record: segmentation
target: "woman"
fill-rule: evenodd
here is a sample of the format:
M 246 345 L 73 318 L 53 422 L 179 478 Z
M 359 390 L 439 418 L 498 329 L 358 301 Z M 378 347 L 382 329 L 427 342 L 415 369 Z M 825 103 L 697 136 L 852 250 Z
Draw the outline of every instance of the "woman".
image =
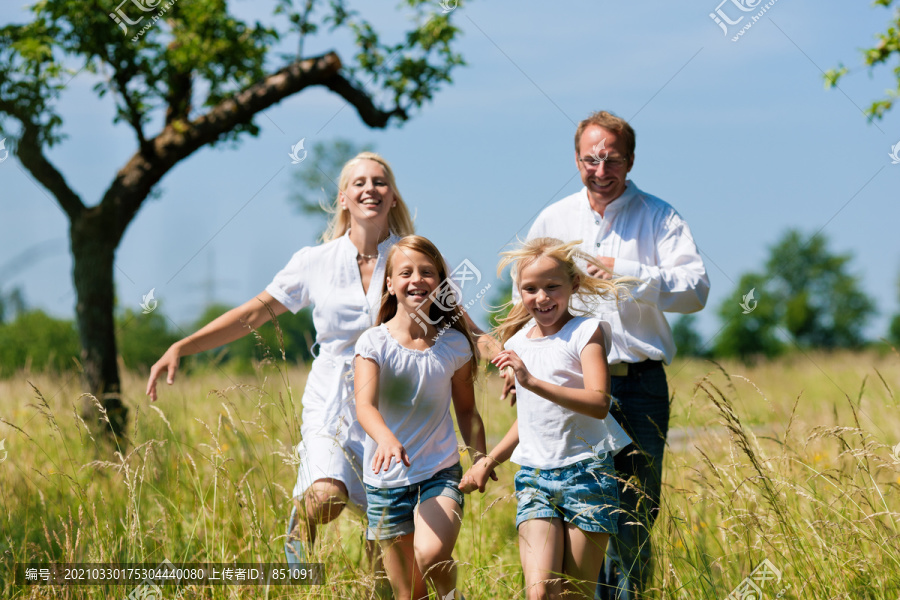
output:
M 356 419 L 352 382 L 349 375 L 355 344 L 362 332 L 374 324 L 379 307 L 388 251 L 399 238 L 414 233 L 409 212 L 399 193 L 390 165 L 376 153 L 363 152 L 346 163 L 340 175 L 334 215 L 320 245 L 299 250 L 260 295 L 219 317 L 195 333 L 173 344 L 151 370 L 146 394 L 156 401 L 156 380 L 165 370 L 168 384 L 173 383 L 180 357 L 222 346 L 245 335 L 288 310 L 295 312 L 312 304 L 318 354 L 314 359 L 302 400 L 301 441 L 297 449 L 300 460 L 286 547 L 289 563 L 304 562 L 305 556 L 299 537 L 299 528 L 305 529 L 309 546 L 315 542 L 317 524 L 327 524 L 340 514 L 348 501 L 366 511 L 366 494 L 360 477 L 365 435 Z

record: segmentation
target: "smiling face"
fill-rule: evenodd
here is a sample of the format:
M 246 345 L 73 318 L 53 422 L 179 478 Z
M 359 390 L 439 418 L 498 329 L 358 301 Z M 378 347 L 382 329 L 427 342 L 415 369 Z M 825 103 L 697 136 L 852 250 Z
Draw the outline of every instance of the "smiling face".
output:
M 522 267 L 519 274 L 519 289 L 525 309 L 535 320 L 542 335 L 546 336 L 557 332 L 572 316 L 569 310 L 569 298 L 577 289 L 579 279 L 571 280 L 566 266 L 554 259 L 547 256 L 541 256 L 530 263 Z
M 438 268 L 429 256 L 406 247 L 394 247 L 391 258 L 391 270 L 386 280 L 388 293 L 396 297 L 399 308 L 404 309 L 408 312 L 415 312 L 418 308 L 426 315 L 433 301 L 430 295 L 439 285 L 441 281 Z
M 611 202 L 623 194 L 626 188 L 627 176 L 633 166 L 634 156 L 629 155 L 625 141 L 614 132 L 595 125 L 590 125 L 583 131 L 576 154 L 576 161 L 583 182 L 587 189 L 592 207 L 598 212 Z M 605 161 L 596 160 L 595 156 L 606 157 Z
M 395 202 L 394 195 L 384 168 L 377 162 L 370 160 L 361 160 L 349 173 L 347 186 L 339 193 L 339 203 L 342 210 L 349 210 L 351 221 L 360 222 L 370 221 L 387 228 L 389 213 Z

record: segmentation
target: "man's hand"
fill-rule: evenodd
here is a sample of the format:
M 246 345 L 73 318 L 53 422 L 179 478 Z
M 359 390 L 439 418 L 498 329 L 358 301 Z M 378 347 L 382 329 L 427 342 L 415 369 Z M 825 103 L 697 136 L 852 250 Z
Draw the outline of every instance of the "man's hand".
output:
M 596 259 L 604 268 L 598 268 L 595 264 L 588 263 L 587 268 L 587 274 L 593 277 L 607 280 L 612 279 L 615 265 L 615 257 L 597 256 Z

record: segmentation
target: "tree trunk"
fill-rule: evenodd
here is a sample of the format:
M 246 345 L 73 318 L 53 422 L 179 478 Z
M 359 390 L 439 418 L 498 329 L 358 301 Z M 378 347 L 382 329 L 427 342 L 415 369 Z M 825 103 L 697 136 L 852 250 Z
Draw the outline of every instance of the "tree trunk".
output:
M 112 221 L 99 206 L 84 211 L 71 224 L 71 239 L 74 262 L 73 277 L 77 294 L 76 315 L 82 350 L 81 358 L 88 388 L 99 401 L 105 411 L 105 417 L 90 398 L 85 399 L 82 412 L 86 422 L 98 433 L 113 434 L 120 440 L 125 436 L 128 408 L 122 403 L 115 335 L 114 308 L 114 256 L 120 237 L 115 231 Z
M 83 413 L 86 422 L 99 432 L 114 434 L 121 447 L 127 424 L 127 409 L 121 399 L 115 335 L 114 308 L 115 293 L 113 276 L 115 251 L 128 226 L 153 188 L 174 165 L 205 145 L 214 143 L 239 126 L 251 125 L 255 115 L 286 98 L 314 85 L 324 85 L 354 106 L 365 123 L 372 128 L 384 128 L 391 118 L 407 119 L 405 109 L 399 106 L 385 112 L 374 104 L 370 95 L 340 74 L 341 60 L 334 51 L 319 56 L 295 61 L 221 102 L 203 115 L 188 122 L 181 103 L 191 101 L 176 95 L 169 98 L 170 114 L 162 131 L 152 139 L 145 139 L 140 123 L 142 114 L 132 113 L 140 147 L 118 173 L 98 205 L 88 208 L 68 185 L 62 175 L 43 154 L 43 125 L 37 123 L 27 114 L 23 116 L 17 106 L 0 98 L 0 114 L 9 114 L 21 120 L 23 130 L 18 149 L 19 159 L 32 175 L 52 193 L 69 219 L 71 246 L 74 261 L 73 278 L 77 294 L 76 315 L 82 350 L 82 360 L 87 386 L 103 407 L 99 410 L 89 397 L 85 402 Z M 120 93 L 127 87 L 131 74 L 125 76 Z

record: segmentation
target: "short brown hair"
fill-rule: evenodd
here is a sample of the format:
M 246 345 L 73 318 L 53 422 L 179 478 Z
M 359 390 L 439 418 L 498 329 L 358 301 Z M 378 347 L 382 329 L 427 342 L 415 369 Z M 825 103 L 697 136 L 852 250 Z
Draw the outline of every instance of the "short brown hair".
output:
M 593 113 L 579 123 L 576 130 L 575 137 L 575 150 L 577 155 L 580 149 L 579 144 L 583 133 L 588 126 L 598 126 L 610 131 L 623 138 L 629 157 L 634 155 L 636 140 L 636 136 L 634 131 L 627 121 L 607 111 L 598 111 Z

